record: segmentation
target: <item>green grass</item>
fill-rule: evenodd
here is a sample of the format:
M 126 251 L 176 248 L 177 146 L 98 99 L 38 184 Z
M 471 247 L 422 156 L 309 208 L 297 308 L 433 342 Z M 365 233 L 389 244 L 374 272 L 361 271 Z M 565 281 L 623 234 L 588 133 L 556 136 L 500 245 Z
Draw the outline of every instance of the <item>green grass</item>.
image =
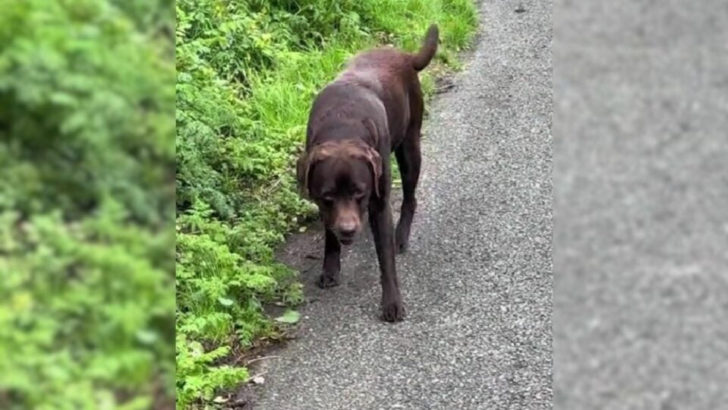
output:
M 441 30 L 440 63 L 455 64 L 457 52 L 467 45 L 476 25 L 475 7 L 470 0 L 414 1 L 386 0 L 353 0 L 263 1 L 182 0 L 177 2 L 177 307 L 177 408 L 200 408 L 212 402 L 221 389 L 232 388 L 250 377 L 246 369 L 225 364 L 232 349 L 246 349 L 258 341 L 279 338 L 282 330 L 262 312 L 263 304 L 275 302 L 294 307 L 304 299 L 296 273 L 274 261 L 273 249 L 283 242 L 285 235 L 312 217 L 314 208 L 297 196 L 293 165 L 303 141 L 308 111 L 315 93 L 339 72 L 347 58 L 364 48 L 389 43 L 413 51 L 418 49 L 428 25 L 437 21 Z M 425 89 L 432 92 L 433 82 L 427 70 L 422 76 Z

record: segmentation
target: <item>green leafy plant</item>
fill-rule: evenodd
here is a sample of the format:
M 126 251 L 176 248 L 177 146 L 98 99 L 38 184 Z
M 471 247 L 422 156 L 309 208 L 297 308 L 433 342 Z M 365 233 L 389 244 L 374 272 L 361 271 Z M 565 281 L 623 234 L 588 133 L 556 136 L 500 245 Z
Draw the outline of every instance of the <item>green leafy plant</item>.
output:
M 185 333 L 179 333 L 177 339 L 177 372 L 185 377 L 185 383 L 177 392 L 177 400 L 184 403 L 190 403 L 200 399 L 211 400 L 215 391 L 221 389 L 231 387 L 248 378 L 248 371 L 244 368 L 227 366 L 223 365 L 219 366 L 214 365 L 215 361 L 227 355 L 230 350 L 228 346 L 221 346 L 206 352 L 202 344 L 195 341 L 188 342 Z

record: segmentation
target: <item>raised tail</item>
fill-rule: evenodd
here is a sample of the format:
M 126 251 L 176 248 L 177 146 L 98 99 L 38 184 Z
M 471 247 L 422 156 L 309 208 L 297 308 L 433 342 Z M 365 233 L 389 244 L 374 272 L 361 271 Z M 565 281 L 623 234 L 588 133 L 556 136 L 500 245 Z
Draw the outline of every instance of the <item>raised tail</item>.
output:
M 419 71 L 425 68 L 430 62 L 437 51 L 439 32 L 436 24 L 432 24 L 428 29 L 422 46 L 418 53 L 413 55 L 412 64 L 415 70 Z

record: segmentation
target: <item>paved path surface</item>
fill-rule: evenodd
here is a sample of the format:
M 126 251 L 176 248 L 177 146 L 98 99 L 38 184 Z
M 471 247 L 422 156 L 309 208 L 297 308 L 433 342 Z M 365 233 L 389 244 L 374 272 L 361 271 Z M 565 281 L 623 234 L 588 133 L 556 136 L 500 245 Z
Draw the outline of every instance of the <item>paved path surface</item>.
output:
M 554 86 L 557 112 L 554 118 L 555 241 L 554 374 L 555 407 L 561 409 L 728 409 L 728 9 L 724 0 L 688 1 L 616 1 L 559 1 L 555 9 Z
M 402 324 L 384 324 L 377 319 L 380 291 L 375 253 L 370 239 L 356 244 L 342 260 L 343 285 L 328 291 L 311 290 L 306 294 L 316 300 L 304 309 L 302 336 L 280 352 L 281 358 L 266 360 L 266 383 L 256 409 L 284 410 L 313 409 L 449 409 L 551 408 L 551 315 L 552 305 L 551 218 L 551 2 L 493 0 L 481 2 L 483 33 L 465 70 L 456 77 L 454 89 L 436 99 L 430 107 L 432 115 L 425 125 L 424 168 L 419 191 L 419 209 L 415 218 L 409 252 L 396 259 L 408 317 Z M 316 266 L 303 274 L 310 285 L 319 273 L 319 261 L 311 262 Z M 315 251 L 318 256 L 323 249 L 320 243 Z M 523 4 L 526 12 L 514 12 Z

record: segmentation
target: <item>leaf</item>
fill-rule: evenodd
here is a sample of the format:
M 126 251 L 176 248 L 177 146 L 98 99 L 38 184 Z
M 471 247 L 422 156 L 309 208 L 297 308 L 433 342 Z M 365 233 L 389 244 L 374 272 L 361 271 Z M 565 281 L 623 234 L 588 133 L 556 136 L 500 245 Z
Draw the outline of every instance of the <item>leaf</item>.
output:
M 234 303 L 235 302 L 231 299 L 223 297 L 219 297 L 218 300 L 222 306 L 229 307 L 233 305 Z
M 294 310 L 287 310 L 282 316 L 278 317 L 275 319 L 277 322 L 289 324 L 293 324 L 297 323 L 300 319 L 300 313 Z

